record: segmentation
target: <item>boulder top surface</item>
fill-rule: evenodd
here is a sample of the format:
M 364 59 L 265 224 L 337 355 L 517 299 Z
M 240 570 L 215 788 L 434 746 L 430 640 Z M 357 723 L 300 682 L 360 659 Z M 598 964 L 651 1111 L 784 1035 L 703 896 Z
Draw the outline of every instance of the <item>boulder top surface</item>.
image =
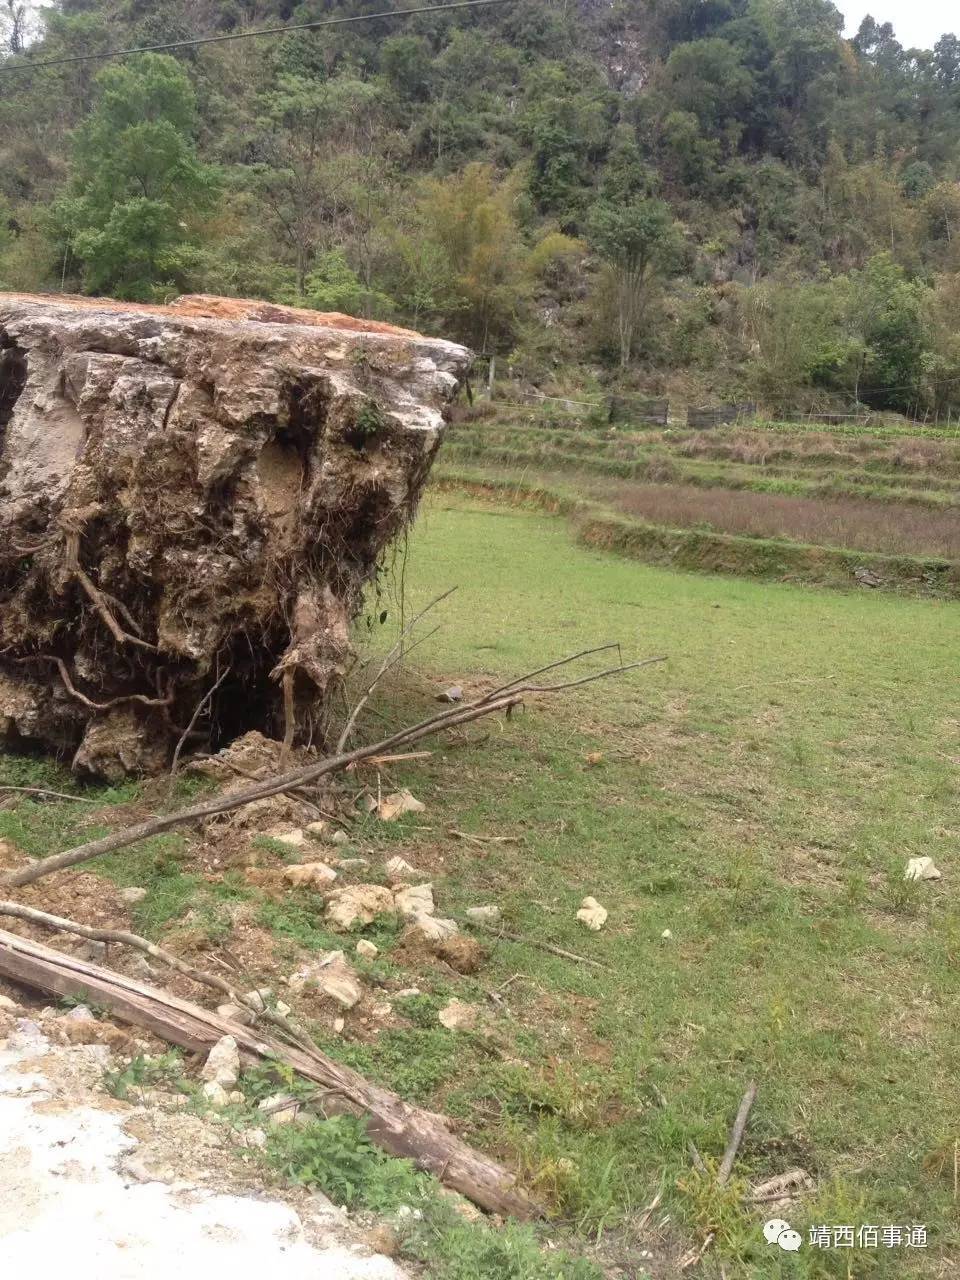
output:
M 198 294 L 182 295 L 168 304 L 139 303 L 83 295 L 18 292 L 0 292 L 0 301 L 19 301 L 67 308 L 119 314 L 135 313 L 182 318 L 258 324 L 276 324 L 318 328 L 330 328 L 356 332 L 419 339 L 425 337 L 418 332 L 385 322 L 352 316 L 339 312 L 323 312 L 257 300 Z

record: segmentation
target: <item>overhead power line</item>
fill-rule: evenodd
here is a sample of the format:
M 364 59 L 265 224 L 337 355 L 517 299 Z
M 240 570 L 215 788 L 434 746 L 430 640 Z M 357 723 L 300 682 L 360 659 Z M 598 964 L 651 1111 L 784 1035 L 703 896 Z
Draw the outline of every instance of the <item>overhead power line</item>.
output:
M 147 46 L 93 53 L 71 55 L 50 59 L 0 63 L 0 74 L 61 66 L 93 61 L 104 61 L 147 53 L 154 53 L 252 38 L 271 37 L 335 26 L 395 18 L 405 18 L 427 13 L 451 11 L 506 3 L 510 0 L 451 0 L 450 3 L 430 4 L 419 7 L 320 20 L 308 22 L 173 41 Z

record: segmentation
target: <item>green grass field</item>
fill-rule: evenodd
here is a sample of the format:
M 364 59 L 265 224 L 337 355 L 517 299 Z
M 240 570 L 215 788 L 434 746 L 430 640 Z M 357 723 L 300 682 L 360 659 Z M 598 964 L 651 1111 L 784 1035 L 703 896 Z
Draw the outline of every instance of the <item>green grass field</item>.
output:
M 449 1112 L 472 1141 L 513 1164 L 556 1215 L 545 1234 L 623 1277 L 673 1277 L 681 1254 L 716 1233 L 694 1275 L 715 1279 L 948 1276 L 960 1263 L 955 1161 L 960 1150 L 958 820 L 960 604 L 879 593 L 837 592 L 658 569 L 576 545 L 565 520 L 433 491 L 412 532 L 402 575 L 407 616 L 447 587 L 459 588 L 432 619 L 443 624 L 369 708 L 360 733 L 370 739 L 433 710 L 436 689 L 455 680 L 471 692 L 591 645 L 619 640 L 625 659 L 666 654 L 665 664 L 531 704 L 511 721 L 482 723 L 383 779 L 412 789 L 428 808 L 389 827 L 365 820 L 355 842 L 374 861 L 397 851 L 431 876 L 440 914 L 460 916 L 469 905 L 499 903 L 508 929 L 600 961 L 602 971 L 488 935 L 489 960 L 467 978 L 405 954 L 395 929 L 374 927 L 378 975 L 424 993 L 397 1006 L 406 1022 L 375 1037 L 325 1037 L 324 1046 L 411 1098 Z M 136 923 L 161 937 L 186 914 L 229 939 L 229 903 L 253 894 L 236 876 L 201 883 L 177 839 L 116 855 L 99 869 L 119 883 L 149 886 Z M 928 1249 L 776 1251 L 760 1234 L 767 1211 L 749 1205 L 748 1184 L 801 1166 L 817 1191 L 780 1214 L 805 1234 L 812 1225 L 927 1224 Z M 0 833 L 35 855 L 63 846 L 79 833 L 85 805 L 23 803 L 0 815 Z M 556 1280 L 514 1249 L 508 1233 L 495 1262 L 454 1264 L 458 1243 L 424 1245 L 429 1276 Z M 340 944 L 317 923 L 321 902 L 264 902 L 259 917 L 288 951 Z M 750 1079 L 760 1088 L 734 1177 L 723 1192 L 691 1167 L 691 1141 L 715 1170 L 741 1095 Z M 439 1026 L 435 1012 L 452 995 L 489 1010 L 490 1034 L 456 1033 Z M 0 783 L 71 785 L 31 760 L 0 759 Z M 904 883 L 907 857 L 927 854 L 942 869 L 940 883 Z M 586 894 L 609 908 L 607 927 L 590 933 L 574 917 Z M 451 833 L 520 838 L 521 843 L 471 843 Z M 129 802 L 130 786 L 98 798 Z M 663 1200 L 644 1223 L 643 1209 L 661 1192 Z
M 523 834 L 525 844 L 469 850 L 450 840 L 438 898 L 445 906 L 497 900 L 512 928 L 597 958 L 610 968 L 603 974 L 509 943 L 498 943 L 483 985 L 494 988 L 511 977 L 512 1030 L 523 1065 L 496 1066 L 461 1054 L 439 1094 L 484 1137 L 521 1152 L 529 1178 L 550 1191 L 583 1232 L 629 1238 L 629 1219 L 661 1188 L 683 1230 L 719 1230 L 713 1264 L 732 1276 L 931 1275 L 959 1256 L 953 1167 L 958 1111 L 956 998 L 960 987 L 960 913 L 956 908 L 960 610 L 955 604 L 703 578 L 641 566 L 573 546 L 562 521 L 442 496 L 425 505 L 405 571 L 411 609 L 452 584 L 459 590 L 443 609 L 443 631 L 419 649 L 413 665 L 436 681 L 506 677 L 591 644 L 619 639 L 626 657 L 667 654 L 667 664 L 533 708 L 477 750 L 439 758 L 408 779 L 434 815 L 430 837 L 410 834 L 410 856 L 449 825 L 481 834 Z M 813 1223 L 927 1223 L 928 1251 L 815 1251 L 772 1257 L 753 1214 L 691 1173 L 687 1142 L 718 1160 L 740 1095 L 752 1077 L 760 1090 L 738 1171 L 753 1180 L 800 1165 L 817 1180 L 817 1195 L 786 1215 L 804 1230 Z M 906 885 L 902 878 L 908 856 L 931 854 L 945 875 L 940 884 Z M 590 935 L 573 918 L 586 893 L 611 910 L 605 931 Z M 589 752 L 603 752 L 603 764 L 587 767 Z

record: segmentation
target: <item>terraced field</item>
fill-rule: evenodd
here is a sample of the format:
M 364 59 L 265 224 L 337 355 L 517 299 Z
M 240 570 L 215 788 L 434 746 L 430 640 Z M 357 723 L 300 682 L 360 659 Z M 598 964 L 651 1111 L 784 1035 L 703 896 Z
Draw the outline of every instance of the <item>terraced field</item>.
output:
M 871 585 L 957 594 L 960 566 L 960 437 L 923 428 L 914 436 L 893 425 L 807 429 L 797 425 L 761 423 L 704 431 L 675 428 L 641 430 L 529 415 L 507 417 L 501 413 L 456 424 L 443 451 L 437 476 L 442 484 L 485 485 L 577 515 L 582 529 L 585 518 L 612 517 L 622 528 L 603 544 L 643 558 L 662 561 L 670 552 L 669 532 L 683 533 L 681 566 L 843 585 L 864 581 L 858 569 L 868 570 Z M 724 540 L 725 554 L 716 562 L 717 539 Z M 634 526 L 631 537 L 625 537 L 624 522 Z

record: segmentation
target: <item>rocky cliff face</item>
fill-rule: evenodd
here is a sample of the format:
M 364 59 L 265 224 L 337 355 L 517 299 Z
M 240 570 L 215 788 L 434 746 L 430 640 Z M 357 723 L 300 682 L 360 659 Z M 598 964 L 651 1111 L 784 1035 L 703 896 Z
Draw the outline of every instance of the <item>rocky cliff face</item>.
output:
M 162 309 L 88 299 L 0 295 L 0 739 L 27 740 L 73 755 L 76 769 L 104 776 L 163 768 L 202 697 L 220 680 L 197 726 L 215 745 L 251 728 L 322 740 L 330 695 L 350 655 L 349 627 L 385 548 L 412 517 L 443 431 L 443 410 L 470 362 L 467 349 L 389 326 L 236 300 L 192 297 Z

